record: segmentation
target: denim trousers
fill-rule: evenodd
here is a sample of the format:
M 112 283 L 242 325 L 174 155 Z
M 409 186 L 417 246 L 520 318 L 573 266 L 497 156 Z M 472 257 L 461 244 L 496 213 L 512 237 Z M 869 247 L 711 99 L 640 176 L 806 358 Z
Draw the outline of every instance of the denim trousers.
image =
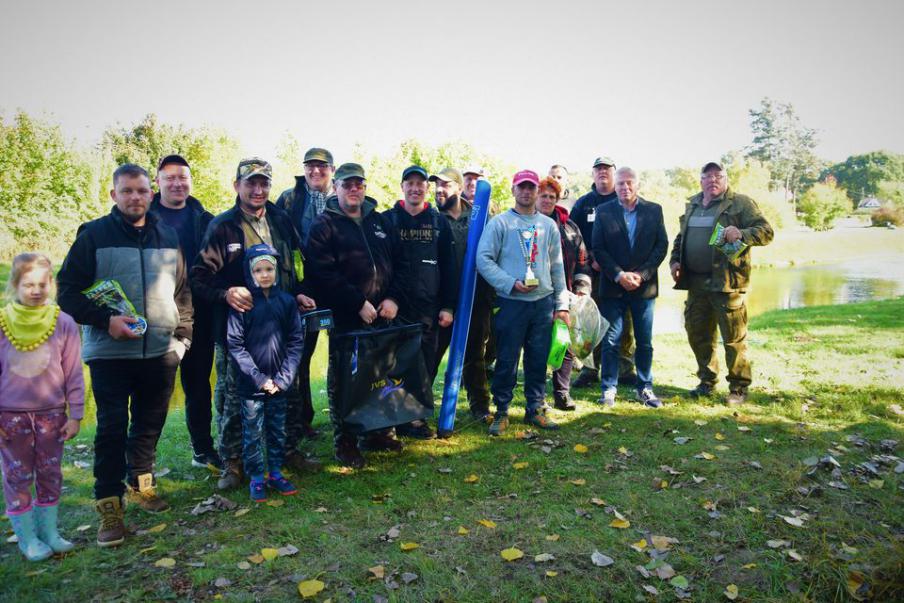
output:
M 280 471 L 285 457 L 287 399 L 284 395 L 277 395 L 241 400 L 242 428 L 242 455 L 245 473 L 253 478 L 262 478 L 266 469 L 270 472 Z
M 498 297 L 496 303 L 498 310 L 495 317 L 495 328 L 497 347 L 496 365 L 491 389 L 498 416 L 506 415 L 513 397 L 513 389 L 516 383 L 519 360 L 523 349 L 524 361 L 524 390 L 526 405 L 526 417 L 536 414 L 544 401 L 546 386 L 546 368 L 551 338 L 555 302 L 553 294 L 535 301 L 523 301 Z
M 603 298 L 600 305 L 601 313 L 610 325 L 602 341 L 602 353 L 601 388 L 603 392 L 609 389 L 615 389 L 618 383 L 619 369 L 619 353 L 626 312 L 630 311 L 630 316 L 633 324 L 636 347 L 634 355 L 637 377 L 636 387 L 638 391 L 653 384 L 652 367 L 653 350 L 652 341 L 652 333 L 655 298 L 646 299 L 626 295 L 620 298 Z

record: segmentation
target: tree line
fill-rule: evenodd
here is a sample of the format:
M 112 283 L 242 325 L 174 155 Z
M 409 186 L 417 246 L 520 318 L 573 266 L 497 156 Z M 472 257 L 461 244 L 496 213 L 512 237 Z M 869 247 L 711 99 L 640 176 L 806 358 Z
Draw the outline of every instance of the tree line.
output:
M 239 141 L 223 129 L 162 123 L 151 113 L 132 126 L 109 126 L 93 148 L 80 148 L 64 136 L 58 124 L 20 110 L 8 118 L 0 115 L 0 254 L 0 262 L 25 249 L 40 249 L 59 259 L 71 243 L 79 224 L 109 212 L 109 177 L 116 164 L 134 162 L 152 171 L 160 157 L 176 152 L 186 157 L 192 165 L 195 195 L 215 214 L 231 206 L 235 197 L 231 185 L 241 149 Z M 802 124 L 792 105 L 765 98 L 750 113 L 752 141 L 748 147 L 727 153 L 721 159 L 729 168 L 731 185 L 756 199 L 771 222 L 779 228 L 792 226 L 797 218 L 814 229 L 827 230 L 838 217 L 850 213 L 866 197 L 876 197 L 886 202 L 890 211 L 904 217 L 904 155 L 881 150 L 854 156 L 834 165 L 816 156 L 817 132 Z M 399 197 L 398 178 L 405 166 L 416 163 L 433 172 L 451 166 L 481 165 L 493 187 L 492 201 L 498 208 L 509 205 L 509 178 L 516 168 L 510 161 L 479 152 L 467 143 L 452 141 L 432 146 L 413 139 L 403 141 L 391 155 L 375 155 L 358 145 L 349 159 L 363 164 L 368 172 L 369 192 L 385 208 Z M 663 204 L 668 224 L 676 224 L 686 199 L 698 191 L 698 166 L 642 171 L 642 195 Z M 275 192 L 291 187 L 300 170 L 303 147 L 291 133 L 284 134 L 273 158 Z M 575 198 L 590 189 L 590 170 L 568 165 L 571 172 L 570 192 Z

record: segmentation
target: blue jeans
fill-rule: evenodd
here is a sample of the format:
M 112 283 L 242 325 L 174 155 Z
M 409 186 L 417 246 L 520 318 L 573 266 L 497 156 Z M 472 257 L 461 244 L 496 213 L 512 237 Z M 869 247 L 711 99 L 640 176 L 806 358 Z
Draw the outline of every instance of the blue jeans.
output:
M 280 471 L 285 455 L 287 399 L 282 395 L 263 398 L 245 399 L 241 401 L 243 457 L 245 473 L 253 478 L 263 478 L 265 468 L 264 453 L 264 443 L 266 439 L 266 466 L 270 472 Z
M 618 384 L 620 343 L 624 324 L 624 313 L 630 308 L 636 343 L 634 358 L 637 376 L 637 390 L 653 386 L 652 366 L 653 350 L 652 341 L 652 333 L 655 298 L 645 299 L 625 295 L 621 298 L 602 298 L 600 305 L 601 313 L 610 325 L 602 341 L 602 356 L 601 385 L 603 393 L 609 389 L 615 389 Z
M 496 304 L 498 310 L 495 316 L 495 327 L 497 360 L 491 388 L 497 416 L 506 415 L 513 396 L 513 389 L 516 383 L 519 358 L 523 348 L 524 354 L 524 389 L 527 418 L 535 414 L 544 401 L 546 386 L 546 367 L 551 338 L 555 302 L 553 294 L 536 301 L 522 301 L 497 297 Z

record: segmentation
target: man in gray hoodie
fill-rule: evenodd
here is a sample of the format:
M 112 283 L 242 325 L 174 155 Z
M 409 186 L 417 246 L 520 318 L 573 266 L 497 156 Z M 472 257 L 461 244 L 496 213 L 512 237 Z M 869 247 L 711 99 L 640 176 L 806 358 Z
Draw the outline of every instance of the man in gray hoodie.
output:
M 546 387 L 546 366 L 554 317 L 569 323 L 568 296 L 563 265 L 559 229 L 554 221 L 536 210 L 540 178 L 534 171 L 524 170 L 514 174 L 512 190 L 515 201 L 515 207 L 491 219 L 482 236 L 477 251 L 477 269 L 497 293 L 497 311 L 495 317 L 497 344 L 497 360 L 491 390 L 497 410 L 489 431 L 490 435 L 501 435 L 508 425 L 508 410 L 516 382 L 519 357 L 524 350 L 524 388 L 526 404 L 525 422 L 543 429 L 555 429 L 559 426 L 548 419 L 542 409 Z

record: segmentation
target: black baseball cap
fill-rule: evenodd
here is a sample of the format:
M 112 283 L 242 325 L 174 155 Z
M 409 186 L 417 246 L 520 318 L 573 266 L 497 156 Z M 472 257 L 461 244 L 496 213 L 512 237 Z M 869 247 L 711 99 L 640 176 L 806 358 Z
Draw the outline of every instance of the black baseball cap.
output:
M 186 159 L 182 155 L 176 154 L 169 154 L 161 159 L 158 164 L 157 171 L 159 171 L 167 165 L 182 165 L 190 168 L 190 166 Z

